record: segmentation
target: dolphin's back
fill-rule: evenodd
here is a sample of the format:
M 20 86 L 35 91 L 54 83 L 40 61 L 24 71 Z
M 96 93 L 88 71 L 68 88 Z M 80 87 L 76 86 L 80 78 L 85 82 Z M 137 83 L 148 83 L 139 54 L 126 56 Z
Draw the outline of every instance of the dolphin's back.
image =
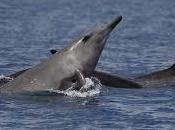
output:
M 57 69 L 63 70 L 61 69 L 63 68 L 55 67 L 54 67 L 57 64 L 52 63 L 53 58 L 49 59 L 51 60 L 46 60 L 41 63 L 40 64 L 33 67 L 33 68 L 18 72 L 9 76 L 16 77 L 15 79 L 10 82 L 7 83 L 1 87 L 1 91 L 11 91 L 15 92 L 20 91 L 33 91 L 38 90 L 49 89 L 51 84 L 52 85 L 54 89 L 56 82 L 54 82 L 55 78 L 57 78 L 57 82 L 59 80 L 59 76 L 57 77 L 53 76 Z M 58 86 L 60 85 L 58 84 L 57 84 Z M 49 67 L 52 66 L 53 66 L 53 67 Z
M 111 87 L 122 88 L 141 88 L 143 87 L 139 84 L 128 79 L 125 79 L 118 76 L 103 72 L 99 71 L 94 71 L 94 76 L 98 78 L 99 80 L 100 78 L 101 83 L 104 85 L 106 85 L 110 87 L 113 86 Z
M 134 81 L 136 81 L 138 83 L 144 85 L 142 86 L 152 87 L 154 86 L 155 87 L 169 85 L 174 85 L 175 83 L 175 64 L 172 65 L 172 66 L 167 69 L 159 71 L 154 72 L 146 75 L 140 76 L 135 78 Z

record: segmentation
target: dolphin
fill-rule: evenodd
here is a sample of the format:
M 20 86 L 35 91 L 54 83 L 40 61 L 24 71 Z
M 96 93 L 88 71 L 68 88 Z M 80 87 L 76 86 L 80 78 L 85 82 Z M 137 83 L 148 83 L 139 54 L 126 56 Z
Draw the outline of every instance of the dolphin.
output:
M 128 79 L 118 76 L 115 75 L 115 76 L 111 74 L 104 72 L 101 70 L 94 70 L 93 75 L 94 76 L 98 78 L 102 84 L 107 86 L 109 87 L 124 88 L 141 88 L 143 87 L 139 84 L 130 80 L 131 79 Z M 59 53 L 60 49 L 51 49 L 50 52 L 52 54 Z M 13 75 L 19 74 L 20 72 L 24 72 L 22 71 L 24 70 L 20 71 L 10 76 L 10 77 L 14 77 Z
M 133 79 L 133 80 L 139 84 L 140 84 L 145 87 L 160 87 L 171 86 L 175 86 L 175 64 L 173 64 L 173 65 L 166 69 L 158 71 L 156 71 L 146 75 L 139 76 Z
M 99 79 L 101 84 L 105 85 L 109 87 L 122 88 L 142 88 L 142 85 L 133 81 L 130 79 L 125 78 L 115 75 L 109 74 L 111 73 L 104 72 L 101 70 L 94 70 L 93 74 L 91 75 Z M 0 86 L 1 86 L 11 81 L 26 71 L 30 69 L 31 68 L 26 68 L 28 69 L 24 69 L 16 72 L 12 74 L 6 76 L 0 80 Z
M 93 74 L 92 75 L 97 78 L 99 79 L 102 84 L 107 86 L 109 87 L 124 88 L 141 88 L 143 87 L 139 84 L 129 79 L 114 75 L 104 72 L 100 70 L 94 70 Z M 1 86 L 6 83 L 12 81 L 12 79 L 14 79 L 26 71 L 30 69 L 31 68 L 26 68 L 28 69 L 23 69 L 12 74 L 5 76 L 8 78 L 3 78 L 0 82 L 0 86 Z M 60 49 L 51 49 L 50 52 L 52 54 L 59 53 Z
M 94 76 L 98 78 L 102 84 L 108 86 L 108 87 L 123 88 L 134 88 L 157 87 L 170 86 L 174 86 L 175 84 L 175 64 L 173 64 L 173 65 L 166 69 L 158 71 L 152 72 L 152 73 L 140 76 L 137 77 L 132 79 L 123 78 L 119 76 L 113 74 L 107 73 L 109 72 L 104 72 L 100 70 L 94 70 L 93 75 Z M 24 69 L 9 75 L 6 77 L 10 77 L 6 79 L 2 79 L 2 81 L 0 81 L 0 87 L 3 83 L 4 84 L 11 81 L 14 77 L 15 78 L 24 72 L 29 69 L 28 67 L 28 69 Z M 50 50 L 51 54 L 54 54 L 59 52 L 59 49 L 52 49 Z
M 118 86 L 121 82 L 122 84 L 125 83 L 125 85 L 126 86 L 122 88 L 153 88 L 164 87 L 170 86 L 174 87 L 175 85 L 175 64 L 173 64 L 173 65 L 166 69 L 158 71 L 152 72 L 152 73 L 140 76 L 137 77 L 129 80 L 121 78 L 121 80 L 119 76 L 112 74 L 104 72 L 96 71 L 95 72 L 98 78 L 101 80 L 102 84 L 105 84 L 109 86 L 118 87 Z M 131 83 L 136 84 L 135 86 L 138 85 L 138 87 L 131 87 Z M 129 83 L 127 87 L 127 85 L 126 83 Z M 128 81 L 130 82 L 125 82 Z
M 120 88 L 135 88 L 156 87 L 173 86 L 175 85 L 175 62 L 173 65 L 166 69 L 158 71 L 153 72 L 149 74 L 144 75 L 136 77 L 137 78 L 129 79 L 123 78 L 116 75 L 111 74 L 106 72 L 104 72 L 97 70 L 94 71 L 94 76 L 100 79 L 101 83 L 105 85 Z M 60 50 L 58 49 L 52 49 L 49 51 L 53 54 L 57 53 Z
M 44 61 L 37 65 L 25 71 L 19 75 L 13 80 L 9 82 L 8 82 L 1 86 L 0 91 L 1 93 L 26 92 L 36 92 L 52 90 L 67 90 L 72 84 L 76 83 L 78 84 L 76 89 L 80 89 L 80 88 L 84 83 L 84 77 L 88 77 L 92 75 L 96 66 L 103 49 L 109 36 L 112 31 L 116 26 L 122 19 L 122 16 L 118 16 L 120 17 L 117 17 L 111 22 L 105 26 L 101 28 L 95 29 L 94 31 L 90 32 L 74 41 L 68 46 Z
M 100 70 L 94 70 L 93 75 L 94 76 L 98 78 L 102 84 L 108 86 L 108 87 L 123 88 L 134 88 L 157 87 L 169 86 L 174 86 L 175 84 L 175 64 L 172 65 L 172 66 L 166 69 L 158 71 L 153 72 L 149 74 L 144 75 L 136 77 L 137 78 L 129 79 L 123 78 L 117 75 L 111 74 L 107 72 L 104 72 Z M 2 79 L 0 82 L 0 86 L 8 82 L 12 81 L 12 79 L 17 77 L 18 76 L 22 73 L 29 69 L 29 68 L 17 72 L 10 75 L 8 75 L 6 79 Z
M 135 88 L 156 87 L 173 86 L 175 85 L 175 64 L 173 64 L 173 65 L 166 69 L 158 71 L 152 72 L 152 73 L 140 76 L 137 77 L 132 79 L 123 78 L 119 76 L 113 74 L 107 73 L 109 72 L 104 72 L 100 70 L 94 70 L 93 75 L 94 76 L 98 78 L 102 84 L 108 86 L 108 87 L 123 88 Z M 26 69 L 24 69 L 9 75 L 6 77 L 10 77 L 6 79 L 2 79 L 2 81 L 0 81 L 0 87 L 3 83 L 4 84 L 11 81 L 14 77 L 15 78 L 30 68 Z M 59 53 L 60 50 L 58 49 L 52 49 L 50 50 L 51 54 Z
M 118 86 L 121 82 L 122 84 L 125 83 L 125 88 L 129 88 L 133 88 L 135 87 L 130 87 L 131 85 L 131 83 L 138 85 L 137 89 L 138 88 L 152 88 L 165 87 L 170 86 L 174 87 L 175 85 L 175 64 L 173 64 L 173 65 L 166 69 L 158 71 L 153 72 L 149 74 L 144 75 L 128 80 L 129 82 L 128 87 L 126 83 L 127 79 L 120 78 L 119 76 L 105 72 L 95 71 L 96 74 L 99 79 L 101 80 L 102 84 L 105 84 L 109 86 L 118 87 Z

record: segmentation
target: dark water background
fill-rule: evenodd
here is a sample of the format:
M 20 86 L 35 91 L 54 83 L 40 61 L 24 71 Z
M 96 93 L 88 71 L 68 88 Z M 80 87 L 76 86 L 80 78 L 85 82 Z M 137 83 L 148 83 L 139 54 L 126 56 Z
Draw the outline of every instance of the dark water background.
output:
M 97 68 L 101 69 L 105 71 L 125 77 L 131 78 L 154 71 L 164 69 L 172 65 L 175 61 L 175 0 L 94 0 L 89 0 L 85 1 L 81 0 L 0 0 L 0 74 L 7 74 L 35 65 L 49 56 L 49 49 L 54 48 L 64 48 L 70 40 L 92 29 L 98 25 L 106 23 L 116 16 L 123 15 L 123 20 L 118 27 L 112 34 L 102 55 Z M 150 130 L 175 130 L 175 88 L 167 86 L 166 88 L 152 89 L 130 89 L 103 88 L 100 95 L 89 98 L 53 97 L 17 96 L 11 97 L 0 96 L 0 130 L 9 129 L 23 130 L 24 129 L 40 129 L 44 130 L 53 129 L 76 129 L 83 130 L 96 129 L 101 130 L 114 129 L 137 130 L 143 129 Z

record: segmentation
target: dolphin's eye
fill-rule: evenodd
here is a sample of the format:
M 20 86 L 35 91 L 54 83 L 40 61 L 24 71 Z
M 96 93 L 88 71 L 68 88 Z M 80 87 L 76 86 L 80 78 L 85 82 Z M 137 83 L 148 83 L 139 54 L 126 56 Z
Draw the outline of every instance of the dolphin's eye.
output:
M 82 40 L 84 43 L 87 42 L 92 35 L 93 34 L 88 34 L 90 35 L 86 35 Z

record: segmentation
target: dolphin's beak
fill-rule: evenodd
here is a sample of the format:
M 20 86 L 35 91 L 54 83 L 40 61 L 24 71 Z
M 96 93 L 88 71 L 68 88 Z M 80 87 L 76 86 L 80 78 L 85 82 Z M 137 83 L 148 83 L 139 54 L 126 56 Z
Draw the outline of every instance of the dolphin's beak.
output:
M 107 31 L 107 35 L 108 34 L 117 26 L 115 25 L 118 25 L 122 19 L 122 16 L 119 16 L 115 18 L 111 23 L 107 24 L 107 26 L 103 29 Z

